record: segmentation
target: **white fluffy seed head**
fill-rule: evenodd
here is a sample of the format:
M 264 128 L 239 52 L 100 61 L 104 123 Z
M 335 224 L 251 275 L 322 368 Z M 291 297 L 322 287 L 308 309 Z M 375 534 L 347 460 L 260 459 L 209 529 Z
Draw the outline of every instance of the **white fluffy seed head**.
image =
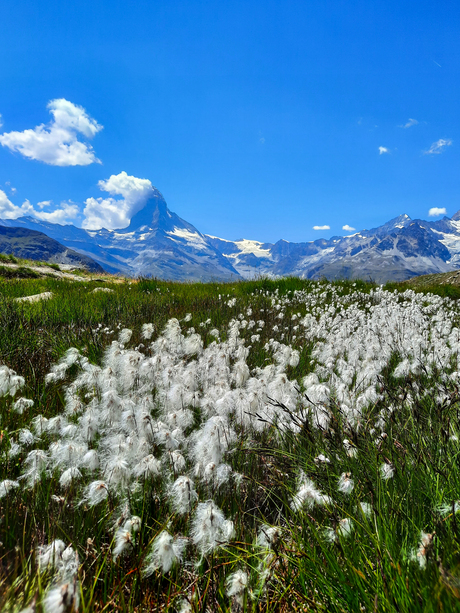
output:
M 137 477 L 141 477 L 144 479 L 158 477 L 161 473 L 161 462 L 155 458 L 152 454 L 145 457 L 135 466 L 133 470 L 133 474 Z
M 138 532 L 140 530 L 141 526 L 141 518 L 137 516 L 131 516 L 125 523 L 124 528 L 134 534 Z
M 184 470 L 186 466 L 186 462 L 185 459 L 182 454 L 177 450 L 175 450 L 170 453 L 169 458 L 170 458 L 170 462 L 175 473 L 179 473 Z
M 132 533 L 129 529 L 122 528 L 117 531 L 115 538 L 115 546 L 113 552 L 113 557 L 114 561 L 121 555 L 126 553 L 132 550 L 134 543 Z
M 322 506 L 329 503 L 329 498 L 320 492 L 316 487 L 312 480 L 311 480 L 301 473 L 298 490 L 294 496 L 291 503 L 291 508 L 295 511 L 300 511 L 303 507 L 310 511 L 316 505 Z
M 351 493 L 354 488 L 354 482 L 352 478 L 351 480 L 351 473 L 342 473 L 338 481 L 338 491 L 339 491 L 347 495 Z
M 228 597 L 233 597 L 237 603 L 241 606 L 243 606 L 244 600 L 244 593 L 247 588 L 248 582 L 248 577 L 247 573 L 241 570 L 237 570 L 237 571 L 231 574 L 226 580 L 227 588 L 226 592 Z
M 187 539 L 179 537 L 175 538 L 164 529 L 156 538 L 148 555 L 143 569 L 143 575 L 150 576 L 156 569 L 160 569 L 164 573 L 169 572 L 174 565 L 181 562 L 185 548 L 187 543 Z
M 85 499 L 88 502 L 89 506 L 94 506 L 102 502 L 107 498 L 109 493 L 107 484 L 103 481 L 97 480 L 89 484 L 86 490 L 86 494 Z
M 272 549 L 277 544 L 279 540 L 281 535 L 281 531 L 279 527 L 275 526 L 270 526 L 265 524 L 260 527 L 257 537 L 256 544 L 260 547 L 267 549 Z
M 198 504 L 192 523 L 191 532 L 193 542 L 202 555 L 206 555 L 212 552 L 212 551 L 232 538 L 234 534 L 234 529 L 233 522 L 225 519 L 223 512 L 218 508 L 212 500 Z
M 80 598 L 80 587 L 75 578 L 74 579 L 54 586 L 49 589 L 46 594 L 43 603 L 43 607 L 44 613 L 68 613 L 79 610 Z
M 96 450 L 91 449 L 83 456 L 82 461 L 82 466 L 92 471 L 94 471 L 98 469 L 100 465 L 98 455 Z
M 386 463 L 382 463 L 380 467 L 380 471 L 381 477 L 383 480 L 388 480 L 394 477 L 394 466 L 391 464 Z
M 17 375 L 15 371 L 11 369 L 4 365 L 0 366 L 0 397 L 8 394 L 14 396 L 19 389 L 25 385 L 25 379 L 22 377 Z
M 128 343 L 131 338 L 133 331 L 127 328 L 125 328 L 120 331 L 118 338 L 119 343 L 124 345 L 124 344 Z
M 337 526 L 336 530 L 338 535 L 339 535 L 343 538 L 347 538 L 351 536 L 351 533 L 353 528 L 353 524 L 352 520 L 348 518 L 345 518 L 340 520 Z
M 359 508 L 361 512 L 366 516 L 364 517 L 369 517 L 372 515 L 373 511 L 372 505 L 366 502 L 360 502 L 359 504 Z
M 169 498 L 174 511 L 178 514 L 185 514 L 190 512 L 198 497 L 193 481 L 188 476 L 179 476 L 169 490 Z
M 61 561 L 61 556 L 66 547 L 64 541 L 58 539 L 51 542 L 50 544 L 38 547 L 36 551 L 36 555 L 38 566 L 40 571 L 44 571 L 49 567 L 58 567 Z
M 30 408 L 34 405 L 34 401 L 30 399 L 24 398 L 20 398 L 14 402 L 13 406 L 13 410 L 19 414 L 23 414 L 26 410 Z
M 7 479 L 1 482 L 0 483 L 0 499 L 8 495 L 10 492 L 19 487 L 19 483 L 16 481 Z
M 19 431 L 19 437 L 18 435 L 19 442 L 23 445 L 27 446 L 31 446 L 34 442 L 35 438 L 33 434 L 29 429 L 25 428 L 24 428 Z
M 81 472 L 75 467 L 70 467 L 62 473 L 59 482 L 61 487 L 66 488 L 71 485 L 73 481 L 78 480 L 82 478 Z
M 154 331 L 154 325 L 151 323 L 145 323 L 147 324 L 143 324 L 142 329 L 141 336 L 142 338 L 147 340 L 151 339 L 152 336 Z

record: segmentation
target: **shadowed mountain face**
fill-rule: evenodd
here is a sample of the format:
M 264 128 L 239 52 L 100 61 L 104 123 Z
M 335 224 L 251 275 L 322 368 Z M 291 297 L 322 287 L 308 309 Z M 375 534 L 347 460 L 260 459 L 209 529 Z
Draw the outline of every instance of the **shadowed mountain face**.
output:
M 173 232 L 175 228 L 179 228 L 186 229 L 191 232 L 197 232 L 196 228 L 169 210 L 162 194 L 156 188 L 144 207 L 133 216 L 129 225 L 125 230 L 119 232 L 148 231 L 151 233 L 162 234 Z
M 161 193 L 156 189 L 143 208 L 135 214 L 127 228 L 116 230 L 84 230 L 71 225 L 62 226 L 27 217 L 11 220 L 0 220 L 0 225 L 38 230 L 68 247 L 95 260 L 109 272 L 120 272 L 133 276 L 151 276 L 174 280 L 233 280 L 261 275 L 292 275 L 307 278 L 366 278 L 380 282 L 402 280 L 421 274 L 445 272 L 460 267 L 460 211 L 450 219 L 446 217 L 436 222 L 412 220 L 406 215 L 401 215 L 377 228 L 361 231 L 349 236 L 298 243 L 281 240 L 274 244 L 243 239 L 232 241 L 202 234 L 192 225 L 169 210 Z
M 7 227 L 0 227 L 0 253 L 5 254 L 13 254 L 15 257 L 59 264 L 67 264 L 76 266 L 91 272 L 99 273 L 104 272 L 102 267 L 91 258 L 66 247 L 55 240 L 38 231 L 15 227 L 11 228 Z

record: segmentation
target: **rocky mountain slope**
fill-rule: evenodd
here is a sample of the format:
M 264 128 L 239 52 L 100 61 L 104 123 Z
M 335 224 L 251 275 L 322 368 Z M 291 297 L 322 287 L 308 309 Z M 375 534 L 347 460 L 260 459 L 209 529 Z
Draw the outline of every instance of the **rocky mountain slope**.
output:
M 21 227 L 4 227 L 0 226 L 0 253 L 5 254 L 13 254 L 15 257 L 57 264 L 71 265 L 92 272 L 98 273 L 103 272 L 103 268 L 95 261 L 91 258 L 75 251 L 65 246 L 41 232 Z
M 225 241 L 216 237 L 209 237 L 213 245 L 230 260 L 234 268 L 245 278 L 259 274 L 292 275 L 308 278 L 364 278 L 380 282 L 405 280 L 416 275 L 445 272 L 460 267 L 460 222 L 446 218 L 438 222 L 428 222 L 420 220 L 412 220 L 406 215 L 402 215 L 377 228 L 362 231 L 346 237 L 335 237 L 303 243 L 293 243 L 282 240 L 274 244 L 243 240 L 239 241 Z

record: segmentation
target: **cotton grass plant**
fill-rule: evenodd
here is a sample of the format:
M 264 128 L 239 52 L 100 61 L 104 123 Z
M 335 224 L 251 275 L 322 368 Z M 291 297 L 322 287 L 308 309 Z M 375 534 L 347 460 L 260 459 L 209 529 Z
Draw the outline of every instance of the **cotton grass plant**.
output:
M 458 436 L 460 311 L 455 300 L 409 290 L 397 291 L 358 282 L 329 283 L 286 279 L 235 284 L 181 285 L 150 280 L 110 286 L 115 291 L 93 293 L 94 286 L 47 279 L 4 283 L 0 317 L 5 332 L 0 341 L 2 367 L 0 496 L 1 526 L 0 608 L 7 611 L 332 611 L 403 611 L 456 610 L 460 596 L 458 509 L 460 497 Z M 42 304 L 18 305 L 11 298 L 40 289 L 60 297 Z

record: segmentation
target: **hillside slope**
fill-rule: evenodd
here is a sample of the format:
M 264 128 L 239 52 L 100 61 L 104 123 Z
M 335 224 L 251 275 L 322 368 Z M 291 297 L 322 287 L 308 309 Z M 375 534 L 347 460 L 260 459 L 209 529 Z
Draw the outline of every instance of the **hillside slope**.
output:
M 0 226 L 0 253 L 5 254 L 11 254 L 19 258 L 34 260 L 57 264 L 68 264 L 91 272 L 100 273 L 104 272 L 103 268 L 95 261 L 91 258 L 85 255 L 79 253 L 65 246 L 41 232 L 19 227 L 4 227 Z

